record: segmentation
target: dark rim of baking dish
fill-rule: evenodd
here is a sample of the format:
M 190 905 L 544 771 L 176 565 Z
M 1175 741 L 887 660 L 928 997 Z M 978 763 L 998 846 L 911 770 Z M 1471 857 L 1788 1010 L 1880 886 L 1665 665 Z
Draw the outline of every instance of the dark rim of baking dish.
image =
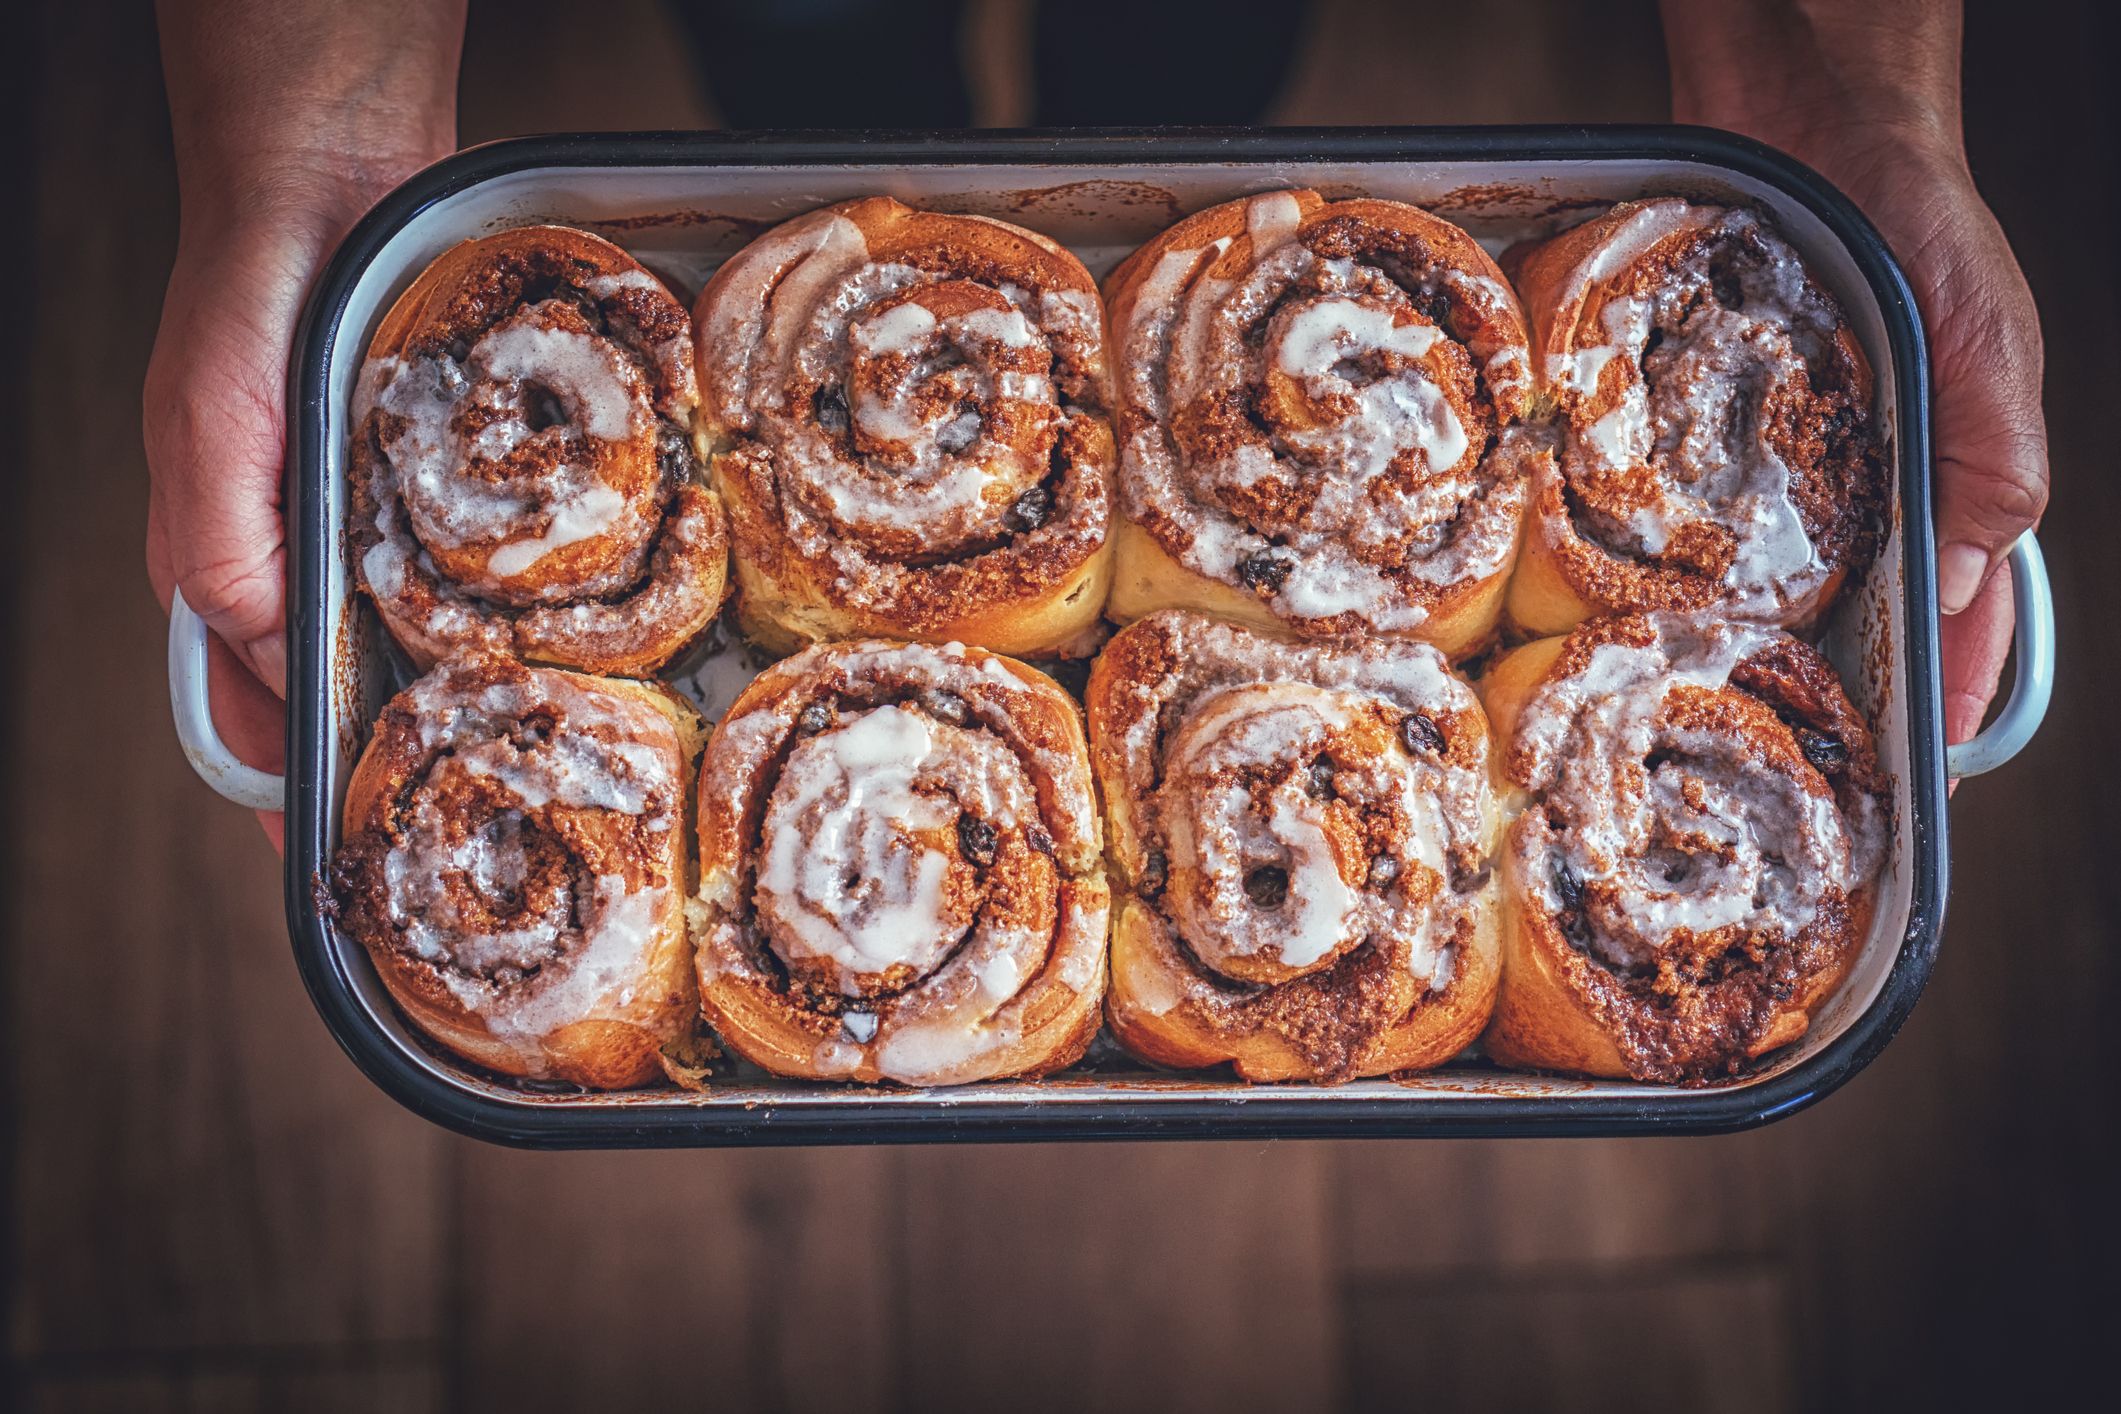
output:
M 375 1083 L 412 1111 L 460 1133 L 504 1144 L 558 1148 L 1087 1139 L 1608 1135 L 1731 1132 L 1791 1115 L 1839 1087 L 1877 1055 L 1905 1021 L 1935 965 L 1946 887 L 1945 797 L 1930 522 L 1928 376 L 1925 341 L 1909 287 L 1883 239 L 1847 197 L 1807 167 L 1764 145 L 1720 130 L 1679 126 L 1531 126 L 1470 128 L 1068 130 L 982 133 L 854 132 L 592 134 L 520 138 L 467 149 L 423 171 L 387 196 L 342 242 L 307 300 L 290 377 L 290 653 L 293 669 L 287 748 L 286 904 L 296 961 L 315 1006 L 344 1050 Z M 1912 897 L 1906 934 L 1883 987 L 1858 1019 L 1815 1056 L 1755 1084 L 1644 1095 L 1272 1097 L 1237 1085 L 1187 1098 L 897 1098 L 881 1104 L 866 1092 L 722 1108 L 685 1103 L 566 1104 L 501 1097 L 430 1074 L 372 1020 L 331 937 L 323 887 L 331 793 L 324 775 L 332 728 L 325 621 L 327 555 L 336 541 L 324 485 L 328 369 L 339 321 L 359 276 L 391 237 L 431 204 L 493 178 L 537 167 L 1070 164 L 1457 160 L 1686 162 L 1724 169 L 1774 188 L 1808 208 L 1844 245 L 1879 303 L 1896 372 L 1910 738 Z

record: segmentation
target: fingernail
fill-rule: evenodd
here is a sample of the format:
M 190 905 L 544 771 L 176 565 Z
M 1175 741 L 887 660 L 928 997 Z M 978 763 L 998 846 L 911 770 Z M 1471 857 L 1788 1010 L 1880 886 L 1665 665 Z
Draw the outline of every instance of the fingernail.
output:
M 246 654 L 255 672 L 279 695 L 284 698 L 286 694 L 286 653 L 284 637 L 274 634 L 251 640 L 246 646 Z
M 1965 541 L 1946 545 L 1940 552 L 1938 562 L 1938 589 L 1940 606 L 1945 614 L 1958 614 L 1970 604 L 1981 586 L 1988 568 L 1988 555 L 1979 547 Z

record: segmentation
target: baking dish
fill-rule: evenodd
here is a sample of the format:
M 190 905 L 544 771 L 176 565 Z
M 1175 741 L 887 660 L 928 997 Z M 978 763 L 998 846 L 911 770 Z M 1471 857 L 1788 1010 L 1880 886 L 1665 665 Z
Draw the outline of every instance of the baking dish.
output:
M 1880 239 L 1846 199 L 1790 159 L 1727 133 L 1671 128 L 1362 129 L 971 134 L 645 134 L 522 139 L 465 151 L 420 174 L 385 200 L 345 240 L 309 297 L 292 368 L 288 496 L 291 569 L 288 769 L 284 781 L 241 767 L 214 736 L 204 690 L 204 630 L 180 603 L 172 619 L 171 681 L 186 752 L 224 795 L 287 812 L 287 907 L 296 959 L 320 1014 L 356 1063 L 398 1100 L 441 1124 L 496 1141 L 551 1147 L 1077 1138 L 1598 1134 L 1730 1130 L 1785 1115 L 1835 1088 L 1875 1056 L 1907 1016 L 1934 963 L 1946 884 L 1945 787 L 1930 520 L 1927 371 L 1921 330 L 1907 286 Z M 1660 192 L 1753 205 L 1771 217 L 1841 300 L 1877 372 L 1881 422 L 1898 476 L 1892 528 L 1878 566 L 1836 612 L 1825 646 L 1874 723 L 1895 785 L 1896 838 L 1875 923 L 1848 981 L 1818 1015 L 1810 1035 L 1736 1082 L 1698 1090 L 1510 1074 L 1475 1061 L 1414 1078 L 1310 1088 L 1151 1072 L 1113 1056 L 1046 1080 L 936 1089 L 855 1089 L 737 1075 L 703 1093 L 542 1094 L 475 1075 L 415 1040 L 392 1008 L 358 943 L 337 934 L 322 903 L 342 792 L 368 723 L 393 684 L 372 623 L 356 606 L 342 542 L 347 401 L 374 322 L 399 291 L 447 245 L 506 226 L 548 220 L 600 231 L 685 287 L 767 225 L 827 202 L 880 191 L 914 204 L 993 215 L 1031 226 L 1069 245 L 1097 273 L 1184 213 L 1250 192 L 1293 185 L 1412 201 L 1455 219 L 1495 246 L 1619 199 Z M 2020 606 L 2019 666 L 2012 701 L 1982 739 L 1954 752 L 1959 775 L 1998 765 L 2030 736 L 2046 700 L 2052 654 L 2044 575 L 2030 536 L 2011 557 Z

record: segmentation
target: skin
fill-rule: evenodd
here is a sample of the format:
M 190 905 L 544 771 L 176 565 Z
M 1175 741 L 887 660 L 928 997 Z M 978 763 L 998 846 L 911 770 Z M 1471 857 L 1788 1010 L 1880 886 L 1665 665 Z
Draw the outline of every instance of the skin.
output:
M 144 430 L 152 483 L 147 552 L 148 572 L 165 607 L 175 586 L 216 631 L 212 686 L 221 731 L 240 756 L 272 770 L 280 765 L 285 686 L 285 547 L 281 500 L 286 364 L 303 294 L 343 232 L 390 187 L 455 147 L 455 86 L 463 36 L 464 0 L 375 0 L 356 6 L 309 0 L 161 0 L 158 11 L 182 201 L 180 241 L 144 395 Z M 1934 376 L 1939 568 L 1948 738 L 1962 742 L 1976 731 L 2010 649 L 2009 576 L 1994 573 L 2009 546 L 2044 510 L 2048 484 L 2038 314 L 2006 240 L 1966 169 L 1959 98 L 1960 6 L 1950 0 L 1663 0 L 1675 120 L 1734 129 L 1798 156 L 1850 194 L 1883 232 L 1907 269 L 1930 334 Z M 280 816 L 263 814 L 268 837 L 280 845 Z

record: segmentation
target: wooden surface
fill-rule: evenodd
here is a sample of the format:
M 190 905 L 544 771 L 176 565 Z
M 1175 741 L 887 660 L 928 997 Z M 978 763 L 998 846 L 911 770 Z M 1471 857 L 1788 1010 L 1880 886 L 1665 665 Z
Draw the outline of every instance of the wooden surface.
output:
M 166 724 L 160 617 L 139 566 L 144 480 L 134 408 L 174 234 L 174 191 L 145 6 L 47 3 L 39 49 L 17 58 L 37 159 L 32 223 L 13 226 L 15 513 L 8 518 L 7 901 L 7 1338 L 11 1407 L 46 1410 L 733 1408 L 1404 1408 L 1439 1402 L 1503 1408 L 1781 1408 L 2026 1401 L 2087 1367 L 2115 1329 L 2116 919 L 2121 919 L 2112 738 L 2121 479 L 2109 430 L 2118 362 L 2110 45 L 2074 7 L 2033 3 L 1977 9 L 1968 63 L 1975 166 L 2021 252 L 2046 315 L 2057 510 L 2044 531 L 2062 617 L 2062 696 L 2033 750 L 1956 799 L 1952 913 L 1936 978 L 1902 1037 L 1848 1089 L 1794 1120 L 1731 1139 L 1610 1142 L 1176 1145 L 600 1155 L 524 1155 L 453 1139 L 402 1112 L 352 1070 L 311 1011 L 286 952 L 275 864 L 253 823 L 190 778 Z M 1292 120 L 1655 118 L 1663 112 L 1655 20 L 1644 7 L 1439 6 L 1419 21 L 1328 4 L 1281 115 Z M 466 84 L 466 139 L 520 129 L 700 122 L 709 111 L 659 14 L 645 3 L 600 7 L 608 45 L 540 45 L 560 5 L 479 17 Z

